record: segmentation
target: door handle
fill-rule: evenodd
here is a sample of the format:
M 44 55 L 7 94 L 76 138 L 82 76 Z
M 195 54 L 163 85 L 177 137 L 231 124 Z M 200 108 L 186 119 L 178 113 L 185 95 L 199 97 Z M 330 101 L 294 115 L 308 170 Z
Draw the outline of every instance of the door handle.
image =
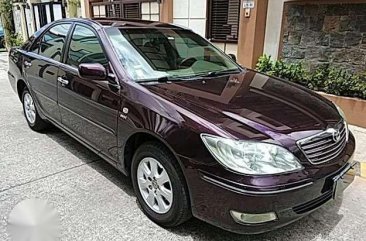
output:
M 61 78 L 63 77 L 58 77 L 57 81 L 58 79 L 58 82 L 60 82 L 62 86 L 65 86 L 69 84 L 69 81 L 65 79 Z
M 32 63 L 27 61 L 24 61 L 24 65 L 27 69 L 28 68 L 32 66 Z

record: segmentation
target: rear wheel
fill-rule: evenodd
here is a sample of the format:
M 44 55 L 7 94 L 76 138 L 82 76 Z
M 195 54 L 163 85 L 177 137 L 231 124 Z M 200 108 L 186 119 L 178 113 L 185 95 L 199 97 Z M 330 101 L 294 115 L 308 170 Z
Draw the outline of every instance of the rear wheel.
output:
M 28 90 L 29 89 L 24 89 L 22 96 L 23 107 L 23 111 L 27 122 L 29 126 L 32 130 L 39 131 L 46 129 L 49 125 L 46 121 L 41 118 L 38 113 L 32 96 Z
M 180 167 L 172 154 L 163 146 L 158 143 L 151 142 L 142 145 L 138 148 L 133 158 L 131 170 L 132 174 L 132 181 L 137 198 L 144 212 L 151 220 L 164 227 L 174 227 L 188 220 L 191 216 L 190 207 L 188 197 L 188 192 L 185 184 L 185 180 L 181 171 Z

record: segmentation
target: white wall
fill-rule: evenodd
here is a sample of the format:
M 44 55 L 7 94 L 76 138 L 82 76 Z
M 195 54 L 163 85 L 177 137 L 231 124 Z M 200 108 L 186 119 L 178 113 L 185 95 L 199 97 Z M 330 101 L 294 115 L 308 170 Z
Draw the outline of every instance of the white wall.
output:
M 21 3 L 14 3 L 13 6 L 13 11 L 14 25 L 15 31 L 18 36 L 22 38 L 23 41 L 25 41 L 34 33 L 34 29 L 32 28 L 33 20 L 31 14 L 31 10 L 26 8 L 25 9 L 25 4 Z
M 281 31 L 283 15 L 284 7 L 284 3 L 290 1 L 288 0 L 268 0 L 268 8 L 266 25 L 266 29 L 264 47 L 264 53 L 268 55 L 270 55 L 275 59 L 277 59 L 280 45 L 281 35 Z
M 13 11 L 14 25 L 15 31 L 16 33 L 21 35 L 22 36 L 23 36 L 22 27 L 22 9 L 17 9 L 14 5 L 13 7 Z
M 238 45 L 235 43 L 212 43 L 219 48 L 227 54 L 235 54 L 233 55 L 237 56 L 237 51 Z
M 87 17 L 86 14 L 86 0 L 81 0 L 80 3 L 80 13 L 82 18 L 86 18 Z

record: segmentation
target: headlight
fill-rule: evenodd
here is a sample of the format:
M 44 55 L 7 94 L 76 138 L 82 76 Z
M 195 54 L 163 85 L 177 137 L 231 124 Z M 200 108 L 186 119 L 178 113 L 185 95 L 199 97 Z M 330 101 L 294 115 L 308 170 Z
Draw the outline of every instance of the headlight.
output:
M 338 111 L 340 115 L 343 119 L 346 123 L 347 121 L 346 116 L 342 109 L 338 106 L 339 105 L 334 104 Z
M 343 119 L 346 130 L 346 140 L 348 143 L 349 137 L 349 130 L 347 121 L 346 116 L 344 112 L 338 105 L 334 104 L 338 111 L 338 112 L 342 118 Z
M 256 175 L 275 174 L 297 171 L 303 168 L 296 157 L 291 153 L 282 147 L 272 144 L 260 142 L 242 141 L 238 141 L 210 135 L 206 134 L 201 134 L 201 138 L 208 149 L 218 162 L 230 170 L 243 174 L 252 174 Z

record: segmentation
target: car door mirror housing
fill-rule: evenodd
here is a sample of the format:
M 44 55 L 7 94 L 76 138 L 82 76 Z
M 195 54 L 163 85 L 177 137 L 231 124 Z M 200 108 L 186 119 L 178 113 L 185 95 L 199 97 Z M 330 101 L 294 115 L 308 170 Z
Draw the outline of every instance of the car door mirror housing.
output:
M 237 62 L 237 58 L 235 54 L 228 54 L 229 57 L 236 62 Z
M 79 74 L 81 78 L 97 80 L 106 80 L 107 76 L 107 72 L 105 67 L 102 65 L 98 63 L 81 63 L 78 68 Z

